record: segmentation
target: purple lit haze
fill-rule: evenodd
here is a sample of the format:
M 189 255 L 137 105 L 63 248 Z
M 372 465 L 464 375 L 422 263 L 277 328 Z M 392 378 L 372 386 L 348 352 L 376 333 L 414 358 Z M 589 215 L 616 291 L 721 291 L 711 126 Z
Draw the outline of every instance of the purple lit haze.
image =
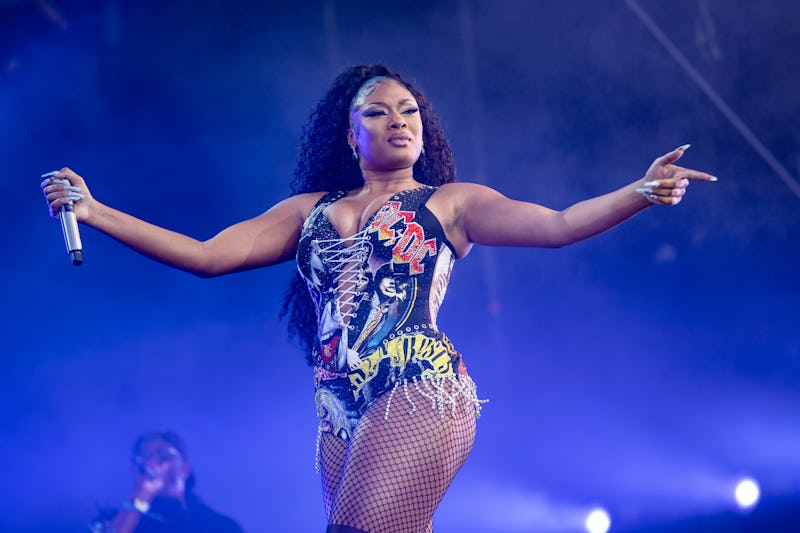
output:
M 655 157 L 690 142 L 682 164 L 718 175 L 718 183 L 693 183 L 684 202 L 674 208 L 651 208 L 622 226 L 588 241 L 557 250 L 478 247 L 456 265 L 439 324 L 463 355 L 485 404 L 474 450 L 433 519 L 436 533 L 582 532 L 585 515 L 598 506 L 609 511 L 613 532 L 690 531 L 672 525 L 719 517 L 706 531 L 742 531 L 733 492 L 740 477 L 756 478 L 762 489 L 760 513 L 800 501 L 800 37 L 800 2 L 786 0 L 728 3 L 707 0 L 583 2 L 488 0 L 381 2 L 319 0 L 288 2 L 82 0 L 0 1 L 0 181 L 4 192 L 2 380 L 0 387 L 0 532 L 83 532 L 99 506 L 117 505 L 132 491 L 129 450 L 137 433 L 163 425 L 183 435 L 197 476 L 197 492 L 214 508 L 237 519 L 248 532 L 324 532 L 325 520 L 314 463 L 316 428 L 312 374 L 277 315 L 294 263 L 204 281 L 148 260 L 93 229 L 82 227 L 85 265 L 70 266 L 57 222 L 50 218 L 38 185 L 42 173 L 68 165 L 85 178 L 98 200 L 149 221 L 204 240 L 234 222 L 257 215 L 288 195 L 302 125 L 339 70 L 353 64 L 384 62 L 416 82 L 435 105 L 454 149 L 460 180 L 485 183 L 510 197 L 559 209 L 640 178 Z

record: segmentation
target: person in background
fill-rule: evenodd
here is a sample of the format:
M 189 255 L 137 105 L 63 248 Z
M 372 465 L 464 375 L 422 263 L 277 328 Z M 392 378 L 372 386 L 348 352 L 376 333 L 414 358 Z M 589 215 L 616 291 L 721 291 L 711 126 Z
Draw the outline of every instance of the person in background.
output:
M 181 438 L 175 432 L 164 430 L 151 430 L 138 437 L 133 448 L 134 490 L 130 497 L 122 503 L 119 509 L 103 510 L 90 526 L 90 532 L 99 533 L 243 533 L 242 528 L 233 520 L 211 509 L 194 493 L 195 477 L 186 454 L 186 448 Z

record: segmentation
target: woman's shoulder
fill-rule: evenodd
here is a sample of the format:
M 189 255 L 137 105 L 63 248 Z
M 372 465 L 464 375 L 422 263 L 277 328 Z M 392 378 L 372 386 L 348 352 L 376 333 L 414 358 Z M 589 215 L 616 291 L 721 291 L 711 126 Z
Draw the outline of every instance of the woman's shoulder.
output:
M 468 182 L 453 182 L 439 186 L 428 202 L 428 206 L 444 221 L 450 220 L 455 221 L 461 220 L 463 213 L 467 212 L 482 201 L 503 196 L 493 188 L 481 184 Z
M 487 194 L 497 194 L 494 190 L 487 186 L 475 183 L 465 182 L 453 182 L 440 185 L 431 196 L 427 204 L 446 225 L 448 220 L 458 220 L 461 214 L 464 210 L 469 208 L 469 204 L 475 199 Z
M 479 183 L 464 181 L 458 181 L 443 184 L 438 187 L 439 190 L 450 191 L 453 193 L 466 193 L 483 190 L 494 190 L 490 187 Z
M 315 192 L 302 193 L 290 196 L 282 201 L 280 203 L 288 207 L 291 207 L 307 213 L 324 197 L 330 193 L 323 191 L 319 191 Z
M 329 193 L 323 191 L 318 192 L 302 193 L 290 196 L 274 205 L 264 213 L 258 217 L 260 219 L 264 217 L 279 216 L 287 220 L 292 219 L 296 220 L 298 224 L 301 224 L 322 198 Z
M 470 182 L 451 182 L 439 186 L 436 194 L 441 200 L 454 201 L 464 201 L 477 196 L 489 194 L 494 195 L 498 192 L 486 185 Z
M 295 201 L 303 203 L 308 202 L 316 202 L 326 195 L 331 193 L 327 191 L 317 191 L 315 192 L 310 192 L 297 194 L 289 197 L 287 200 L 291 200 L 294 199 Z

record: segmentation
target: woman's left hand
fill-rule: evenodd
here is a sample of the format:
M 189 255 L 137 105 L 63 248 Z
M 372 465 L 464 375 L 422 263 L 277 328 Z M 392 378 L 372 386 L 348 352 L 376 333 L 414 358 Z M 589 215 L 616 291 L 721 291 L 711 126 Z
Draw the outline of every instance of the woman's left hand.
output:
M 636 192 L 643 195 L 651 203 L 661 205 L 677 205 L 682 199 L 691 180 L 699 180 L 712 182 L 717 181 L 716 177 L 706 173 L 678 166 L 674 164 L 691 145 L 686 144 L 656 159 L 649 168 L 644 177 L 638 185 Z

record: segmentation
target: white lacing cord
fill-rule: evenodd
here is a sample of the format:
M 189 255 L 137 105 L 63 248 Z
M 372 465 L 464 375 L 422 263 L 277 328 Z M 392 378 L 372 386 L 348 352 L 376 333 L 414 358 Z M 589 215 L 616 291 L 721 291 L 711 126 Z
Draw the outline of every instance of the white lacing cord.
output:
M 367 236 L 369 230 L 366 228 L 346 239 L 339 238 L 319 240 L 315 241 L 318 252 L 324 263 L 331 266 L 331 272 L 336 275 L 337 287 L 336 309 L 337 315 L 343 323 L 345 319 L 351 319 L 355 317 L 362 291 L 358 289 L 364 280 L 362 269 L 363 264 L 368 259 L 369 243 Z

